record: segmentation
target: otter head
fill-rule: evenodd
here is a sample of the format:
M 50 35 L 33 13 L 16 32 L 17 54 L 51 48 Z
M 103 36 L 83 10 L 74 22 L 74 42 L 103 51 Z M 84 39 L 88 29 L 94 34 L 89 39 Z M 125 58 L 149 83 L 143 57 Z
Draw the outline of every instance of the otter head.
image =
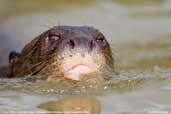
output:
M 45 32 L 28 44 L 25 47 L 20 54 L 17 54 L 18 59 L 15 58 L 15 62 L 12 61 L 10 57 L 11 65 L 11 77 L 17 77 L 30 74 L 31 75 L 35 75 L 39 74 L 47 76 L 47 78 L 51 80 L 55 80 L 61 77 L 67 78 L 73 80 L 80 80 L 82 76 L 86 74 L 99 72 L 102 73 L 110 71 L 113 69 L 113 60 L 111 52 L 110 47 L 106 39 L 102 33 L 96 29 L 90 27 L 82 26 L 84 27 L 72 26 L 56 26 Z

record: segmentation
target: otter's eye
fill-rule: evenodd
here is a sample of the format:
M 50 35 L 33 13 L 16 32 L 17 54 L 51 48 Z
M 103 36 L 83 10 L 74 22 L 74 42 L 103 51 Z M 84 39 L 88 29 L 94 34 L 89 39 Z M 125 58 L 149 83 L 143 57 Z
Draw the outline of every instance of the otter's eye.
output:
M 96 41 L 100 43 L 101 43 L 105 42 L 104 38 L 97 38 Z
M 102 36 L 101 34 L 97 36 L 96 39 L 97 43 L 100 43 L 105 44 L 106 42 L 106 41 L 103 35 Z
M 59 34 L 50 34 L 47 39 L 49 41 L 54 42 L 60 40 L 60 38 L 61 38 Z
M 96 42 L 100 45 L 104 47 L 105 47 L 107 43 L 104 36 L 101 34 L 100 34 L 96 36 Z

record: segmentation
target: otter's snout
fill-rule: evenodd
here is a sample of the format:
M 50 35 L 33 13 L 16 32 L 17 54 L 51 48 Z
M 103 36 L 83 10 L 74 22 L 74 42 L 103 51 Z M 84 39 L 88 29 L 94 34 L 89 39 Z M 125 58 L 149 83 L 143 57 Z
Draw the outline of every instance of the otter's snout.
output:
M 72 37 L 74 38 L 70 38 L 66 44 L 67 45 L 72 49 L 77 48 L 84 47 L 85 49 L 85 47 L 89 49 L 89 50 L 93 50 L 95 48 L 97 44 L 96 43 L 93 39 L 85 37 Z

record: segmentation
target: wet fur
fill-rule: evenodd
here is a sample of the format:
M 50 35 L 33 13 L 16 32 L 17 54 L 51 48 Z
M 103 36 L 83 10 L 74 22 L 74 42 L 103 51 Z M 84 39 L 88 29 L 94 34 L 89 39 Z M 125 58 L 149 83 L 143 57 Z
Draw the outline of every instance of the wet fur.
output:
M 36 75 L 37 73 L 40 74 L 44 74 L 48 73 L 44 71 L 50 71 L 51 73 L 51 67 L 53 67 L 53 65 L 52 65 L 54 61 L 53 59 L 56 54 L 53 50 L 48 52 L 48 54 L 44 54 L 46 51 L 46 49 L 41 47 L 44 45 L 43 38 L 48 37 L 49 32 L 63 32 L 60 26 L 54 27 L 53 27 L 53 28 L 45 32 L 34 39 L 24 47 L 20 54 L 16 55 L 18 56 L 18 60 L 16 61 L 14 61 L 8 65 L 4 67 L 0 68 L 0 77 L 8 77 L 12 78 L 15 77 L 19 77 L 27 75 Z M 107 46 L 100 52 L 105 54 L 106 65 L 112 72 L 113 68 L 113 62 L 114 62 L 110 48 L 109 44 L 107 42 Z M 79 30 L 84 32 L 84 29 L 88 30 L 91 34 L 95 36 L 102 33 L 99 32 L 99 31 L 91 27 L 81 27 L 79 28 L 83 30 Z M 61 26 L 62 29 L 63 28 L 65 29 L 72 32 L 72 29 L 74 29 L 74 27 L 68 26 Z M 14 58 L 9 58 L 9 62 L 10 61 Z M 59 47 L 53 47 L 55 49 Z M 59 75 L 62 75 L 60 72 L 59 73 Z M 86 30 L 85 32 L 87 32 Z M 56 70 L 58 70 L 57 68 Z

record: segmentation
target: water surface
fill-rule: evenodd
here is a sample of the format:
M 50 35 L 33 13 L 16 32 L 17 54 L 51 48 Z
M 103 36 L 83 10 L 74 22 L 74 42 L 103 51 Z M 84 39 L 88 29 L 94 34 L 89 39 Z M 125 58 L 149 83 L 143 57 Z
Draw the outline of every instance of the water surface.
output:
M 20 51 L 26 43 L 27 43 L 36 36 L 55 25 L 86 25 L 93 26 L 103 32 L 109 41 L 111 45 L 115 59 L 115 65 L 116 69 L 119 73 L 118 75 L 112 74 L 113 79 L 105 81 L 101 80 L 100 81 L 93 78 L 87 82 L 81 82 L 76 84 L 58 83 L 59 84 L 50 83 L 40 80 L 36 81 L 31 77 L 19 79 L 0 79 L 0 111 L 46 111 L 47 107 L 56 108 L 54 104 L 48 104 L 48 106 L 42 108 L 38 107 L 42 104 L 57 101 L 63 98 L 77 95 L 87 97 L 87 96 L 91 97 L 100 103 L 102 114 L 149 114 L 156 113 L 167 114 L 171 113 L 171 104 L 170 100 L 171 94 L 171 52 L 170 54 L 171 46 L 171 23 L 170 18 L 171 6 L 171 2 L 167 0 L 157 0 L 157 2 L 153 4 L 151 0 L 149 5 L 147 1 L 142 4 L 144 5 L 139 5 L 140 3 L 133 4 L 129 0 L 118 2 L 111 0 L 104 1 L 103 0 L 90 3 L 83 7 L 78 5 L 73 7 L 69 7 L 64 2 L 64 10 L 62 6 L 60 9 L 56 8 L 34 9 L 25 11 L 19 6 L 17 6 L 14 12 L 10 7 L 5 7 L 6 9 L 1 10 L 2 14 L 6 14 L 1 17 L 0 31 L 1 29 L 0 36 L 1 41 L 0 52 L 0 64 L 6 64 L 7 62 L 8 53 L 12 50 Z M 2 12 L 5 11 L 9 11 L 10 13 Z M 131 3 L 128 6 L 127 2 Z

